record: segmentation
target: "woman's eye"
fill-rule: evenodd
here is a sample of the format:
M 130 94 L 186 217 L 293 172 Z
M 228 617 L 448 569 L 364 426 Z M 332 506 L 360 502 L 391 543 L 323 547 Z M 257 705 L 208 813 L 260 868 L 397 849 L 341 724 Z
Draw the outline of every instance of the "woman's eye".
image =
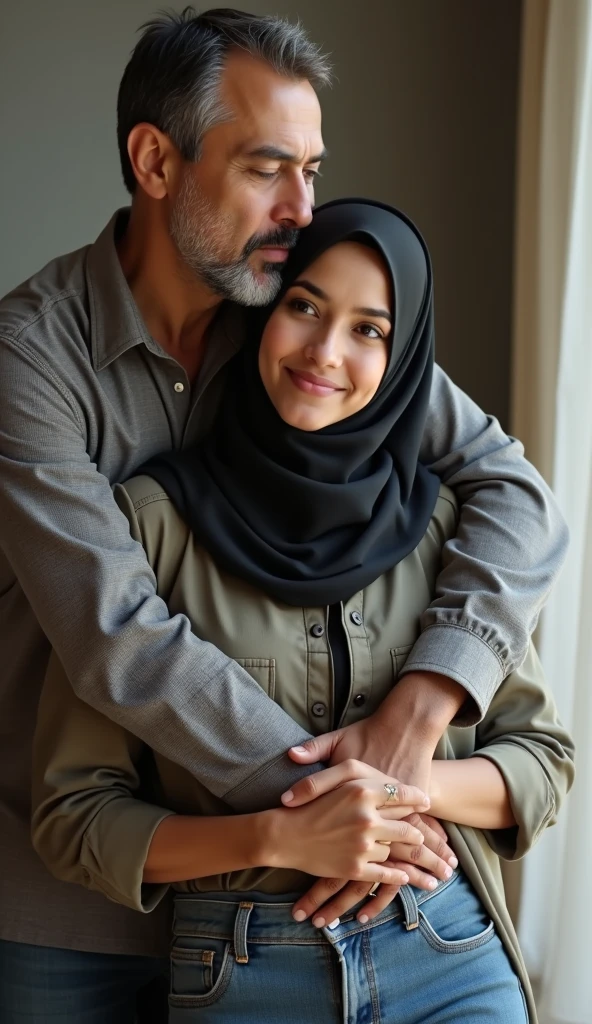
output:
M 316 312 L 314 306 L 309 302 L 301 298 L 294 298 L 289 303 L 290 307 L 295 311 L 311 315 L 315 315 Z
M 367 323 L 365 324 L 358 325 L 356 329 L 358 331 L 366 337 L 372 340 L 377 339 L 383 339 L 384 336 L 380 330 L 375 325 Z

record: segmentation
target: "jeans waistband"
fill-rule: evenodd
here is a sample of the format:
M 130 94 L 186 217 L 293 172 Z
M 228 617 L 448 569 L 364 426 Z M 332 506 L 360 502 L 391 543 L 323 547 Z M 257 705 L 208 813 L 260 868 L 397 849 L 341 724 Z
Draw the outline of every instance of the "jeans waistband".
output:
M 269 944 L 274 943 L 308 945 L 325 944 L 376 927 L 400 917 L 408 931 L 418 927 L 418 908 L 428 900 L 437 896 L 450 886 L 460 874 L 457 870 L 448 880 L 442 882 L 432 891 L 419 890 L 409 885 L 402 887 L 394 901 L 370 922 L 362 924 L 355 918 L 356 908 L 342 917 L 336 929 L 315 928 L 310 921 L 296 922 L 291 913 L 294 900 L 283 902 L 266 902 L 265 894 L 241 894 L 215 893 L 201 894 L 179 893 L 175 896 L 173 931 L 175 938 L 190 937 L 208 937 L 232 942 L 237 963 L 248 963 L 248 944 Z

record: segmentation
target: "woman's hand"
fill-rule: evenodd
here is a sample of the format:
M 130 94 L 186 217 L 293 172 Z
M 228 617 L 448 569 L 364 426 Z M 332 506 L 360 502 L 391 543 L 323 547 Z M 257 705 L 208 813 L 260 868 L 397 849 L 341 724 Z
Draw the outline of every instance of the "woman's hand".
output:
M 447 836 L 439 821 L 430 816 L 413 813 L 408 820 L 424 834 L 423 846 L 409 846 L 403 849 L 403 858 L 398 862 L 394 855 L 396 847 L 392 846 L 388 864 L 400 869 L 408 875 L 410 884 L 429 891 L 438 884 L 437 879 L 443 880 L 449 877 L 458 862 L 452 850 L 447 844 Z M 312 916 L 314 926 L 321 927 L 338 919 L 367 897 L 371 887 L 366 882 L 354 882 L 344 878 L 321 878 L 294 904 L 293 915 L 299 922 Z M 359 909 L 356 916 L 361 923 L 365 923 L 375 917 L 392 902 L 399 890 L 400 886 L 381 884 L 375 896 Z
M 361 763 L 357 765 L 358 778 L 339 784 L 337 788 L 301 807 L 280 808 L 271 813 L 269 834 L 265 845 L 268 866 L 297 869 L 323 877 L 338 877 L 371 883 L 378 882 L 394 885 L 406 884 L 409 876 L 405 870 L 386 863 L 390 855 L 391 843 L 404 844 L 408 847 L 420 847 L 424 841 L 423 833 L 404 818 L 417 811 L 425 810 L 430 802 L 425 794 L 415 787 L 400 784 L 379 772 L 373 772 L 378 778 L 358 777 L 364 772 L 373 771 Z M 396 784 L 397 800 L 389 799 L 384 783 Z

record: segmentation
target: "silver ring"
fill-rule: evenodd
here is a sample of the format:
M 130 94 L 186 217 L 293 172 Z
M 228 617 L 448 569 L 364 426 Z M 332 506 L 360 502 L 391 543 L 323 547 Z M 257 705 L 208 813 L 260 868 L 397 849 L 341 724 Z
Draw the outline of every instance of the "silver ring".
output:
M 389 803 L 391 801 L 398 801 L 398 788 L 396 785 L 389 783 L 384 784 L 384 788 L 387 794 L 387 798 L 386 803 Z

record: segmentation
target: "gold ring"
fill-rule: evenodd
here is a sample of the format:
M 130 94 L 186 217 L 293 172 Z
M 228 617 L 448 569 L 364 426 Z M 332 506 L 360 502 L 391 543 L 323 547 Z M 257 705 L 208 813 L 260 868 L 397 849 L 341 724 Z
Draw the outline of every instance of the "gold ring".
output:
M 387 783 L 383 785 L 387 795 L 388 793 L 386 803 L 398 800 L 398 787 L 393 784 Z
M 373 884 L 367 895 L 371 897 L 375 897 L 377 893 L 377 889 L 378 889 L 380 884 L 381 883 L 377 882 Z
M 381 845 L 384 845 L 390 847 L 391 845 L 391 841 L 387 840 L 377 840 L 376 842 Z

